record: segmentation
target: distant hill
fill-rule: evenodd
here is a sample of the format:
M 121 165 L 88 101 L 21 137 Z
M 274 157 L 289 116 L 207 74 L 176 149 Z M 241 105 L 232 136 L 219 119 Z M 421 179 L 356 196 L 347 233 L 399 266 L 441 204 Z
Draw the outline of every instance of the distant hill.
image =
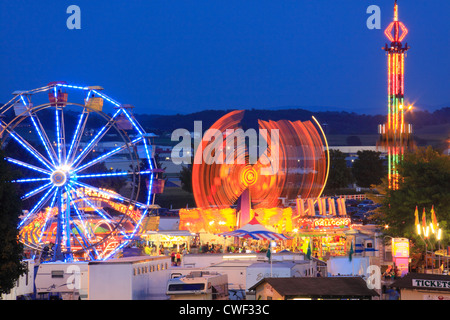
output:
M 275 121 L 283 119 L 294 121 L 298 120 L 303 121 L 310 120 L 313 115 L 322 125 L 327 134 L 332 135 L 368 135 L 377 134 L 378 125 L 386 122 L 386 115 L 369 115 L 345 112 L 327 111 L 314 112 L 302 109 L 288 109 L 266 110 L 252 109 L 245 111 L 245 115 L 242 122 L 243 128 L 258 128 L 257 123 L 258 119 Z M 171 132 L 178 128 L 184 128 L 190 131 L 193 130 L 194 121 L 202 121 L 204 131 L 218 119 L 232 110 L 206 110 L 204 111 L 189 114 L 161 115 L 135 114 L 136 118 L 147 131 L 160 132 Z M 405 120 L 413 125 L 415 131 L 428 127 L 428 131 L 433 131 L 432 127 L 437 126 L 441 129 L 447 124 L 450 124 L 450 108 L 446 107 L 435 111 L 431 113 L 427 111 L 416 111 L 405 114 Z

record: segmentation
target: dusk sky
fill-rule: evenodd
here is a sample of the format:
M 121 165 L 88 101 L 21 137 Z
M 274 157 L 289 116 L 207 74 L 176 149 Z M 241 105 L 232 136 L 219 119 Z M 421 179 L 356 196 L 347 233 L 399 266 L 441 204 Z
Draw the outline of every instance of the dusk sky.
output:
M 182 1 L 175 0 L 121 1 L 33 1 L 0 1 L 0 103 L 8 102 L 13 91 L 41 87 L 52 81 L 64 81 L 76 85 L 101 85 L 106 94 L 120 102 L 135 105 L 135 113 L 162 114 L 189 113 L 207 109 L 266 109 L 288 107 L 301 107 L 312 110 L 339 110 L 370 114 L 387 114 L 387 62 L 385 52 L 381 49 L 387 41 L 383 32 L 393 17 L 394 0 L 204 0 Z M 399 0 L 399 18 L 410 31 L 405 40 L 411 48 L 408 52 L 405 65 L 405 99 L 420 108 L 431 111 L 450 105 L 449 67 L 450 47 L 450 0 Z M 381 30 L 369 30 L 365 24 L 369 16 L 366 12 L 369 5 L 378 5 L 381 9 Z M 69 30 L 65 24 L 70 15 L 66 11 L 70 5 L 77 5 L 81 10 L 81 30 Z

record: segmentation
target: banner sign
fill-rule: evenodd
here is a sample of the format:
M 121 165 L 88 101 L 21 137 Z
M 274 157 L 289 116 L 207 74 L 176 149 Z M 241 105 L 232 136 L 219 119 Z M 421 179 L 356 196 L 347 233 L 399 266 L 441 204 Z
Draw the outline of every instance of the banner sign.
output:
M 299 225 L 300 229 L 316 229 L 314 230 L 321 229 L 345 228 L 350 227 L 352 219 L 348 218 L 304 218 L 299 220 Z

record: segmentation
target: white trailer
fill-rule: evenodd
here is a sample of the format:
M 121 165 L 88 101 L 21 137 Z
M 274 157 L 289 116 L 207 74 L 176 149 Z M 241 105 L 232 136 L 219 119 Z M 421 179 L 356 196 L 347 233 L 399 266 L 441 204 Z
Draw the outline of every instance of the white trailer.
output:
M 163 300 L 168 299 L 166 292 L 166 288 L 170 275 L 169 269 L 171 262 L 170 257 L 164 256 L 137 256 L 131 257 L 101 261 L 95 261 L 89 262 L 89 300 Z
M 168 282 L 167 287 L 167 295 L 169 295 L 171 300 L 228 300 L 228 278 L 226 274 L 222 274 L 206 271 L 195 271 L 183 276 L 171 278 Z
M 86 299 L 88 294 L 88 262 L 67 262 L 57 261 L 53 262 L 41 263 L 38 268 L 35 280 L 36 294 L 36 299 L 46 299 L 54 297 L 65 300 L 71 300 Z
M 368 268 L 371 264 L 371 257 L 353 256 L 351 262 L 348 257 L 332 257 L 328 260 L 327 264 L 329 276 L 366 276 Z

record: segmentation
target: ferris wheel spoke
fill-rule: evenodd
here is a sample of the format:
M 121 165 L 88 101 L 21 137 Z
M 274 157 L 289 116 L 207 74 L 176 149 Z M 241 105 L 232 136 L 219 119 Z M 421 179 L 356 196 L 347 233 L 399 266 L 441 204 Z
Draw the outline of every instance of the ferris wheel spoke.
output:
M 66 186 L 66 194 L 68 198 L 69 204 L 70 206 L 71 204 L 75 211 L 75 212 L 79 219 L 83 227 L 85 235 L 86 234 L 87 234 L 89 239 L 91 238 L 91 234 L 92 232 L 91 228 L 88 228 L 88 226 L 86 223 L 85 219 L 78 209 L 78 208 L 72 198 L 71 193 L 73 189 L 71 191 L 71 188 Z
M 45 190 L 46 190 L 52 186 L 52 185 L 51 181 L 50 183 L 46 184 L 35 189 L 29 192 L 20 198 L 23 200 L 24 200 L 28 199 Z
M 72 222 L 72 223 L 78 234 L 82 239 L 84 243 L 85 248 L 82 249 L 86 251 L 88 247 L 93 247 L 93 245 L 90 240 L 92 239 L 91 230 L 87 228 L 84 219 L 79 212 L 78 209 L 74 203 L 72 203 L 72 207 L 74 208 L 77 213 L 79 220 L 83 226 L 83 231 L 82 229 L 81 231 L 76 222 L 73 218 L 71 218 Z M 74 238 L 78 241 L 81 246 L 83 247 L 83 245 L 78 239 L 74 233 Z M 87 234 L 87 239 L 86 237 Z
M 91 259 L 94 260 L 95 258 L 91 251 L 89 249 L 92 245 L 85 237 L 76 224 L 75 221 L 72 220 L 74 228 L 75 228 L 78 233 L 78 234 L 83 242 L 83 244 L 75 235 L 73 236 L 74 240 L 76 240 L 83 250 L 83 251 L 87 252 Z M 96 250 L 95 249 L 97 255 L 98 254 Z
M 109 173 L 99 173 L 95 174 L 77 175 L 76 177 L 77 179 L 82 178 L 92 178 L 109 177 L 126 176 L 132 174 L 128 172 L 111 172 Z
M 67 156 L 66 163 L 71 163 L 76 155 L 81 139 L 83 135 L 84 131 L 89 115 L 89 113 L 85 107 L 80 115 L 79 120 L 72 139 Z
M 83 244 L 74 233 L 73 237 L 74 241 L 78 242 L 78 243 L 85 252 L 88 252 L 92 259 L 92 255 L 89 252 L 87 248 L 89 247 L 89 244 L 85 242 L 88 240 L 84 237 L 84 236 L 82 232 L 78 227 L 74 220 L 72 218 L 72 222 L 73 226 L 78 233 L 78 234 L 83 242 Z
M 50 219 L 50 216 L 52 216 L 53 209 L 55 208 L 55 203 L 57 195 L 57 192 L 55 192 L 53 196 L 52 200 L 50 204 L 48 212 L 47 212 L 45 220 L 41 229 L 39 238 L 38 243 L 41 243 L 43 234 L 44 234 L 44 230 L 46 229 L 47 224 Z M 48 238 L 48 233 L 47 236 Z M 53 218 L 52 219 L 53 221 Z
M 112 156 L 124 150 L 125 149 L 133 146 L 139 142 L 144 138 L 141 136 L 128 143 L 125 144 L 110 151 L 81 166 L 75 169 L 74 172 L 75 173 L 79 172 L 94 165 L 99 162 L 103 161 Z
M 84 233 L 82 234 L 87 235 L 86 242 L 90 243 L 90 241 L 95 235 L 92 229 L 89 225 L 89 221 L 85 221 L 85 217 L 80 212 L 78 208 L 75 203 L 71 203 L 71 204 L 75 211 L 80 221 L 83 226 L 84 232 Z
M 6 157 L 5 159 L 9 162 L 13 163 L 20 166 L 30 169 L 35 171 L 49 175 L 51 175 L 51 171 L 46 170 L 30 164 L 24 162 L 10 157 Z
M 31 216 L 35 213 L 39 211 L 47 202 L 51 196 L 52 194 L 50 193 L 56 189 L 58 189 L 56 187 L 52 187 L 51 189 L 47 191 L 47 192 L 36 204 L 29 212 L 20 223 L 19 222 L 18 228 L 22 227 L 22 226 L 28 219 Z M 58 190 L 54 191 L 56 192 Z
M 122 109 L 123 112 L 127 118 L 136 130 L 141 136 L 144 135 L 144 131 L 143 129 L 137 122 L 134 118 L 126 109 Z
M 49 178 L 31 178 L 29 179 L 23 179 L 13 180 L 12 183 L 26 183 L 30 182 L 31 183 L 33 182 L 48 181 L 51 179 Z
M 53 147 L 41 123 L 37 114 L 35 113 L 30 112 L 30 118 L 37 133 L 42 143 L 46 150 L 49 157 L 49 158 L 54 166 L 56 166 L 56 161 L 57 157 Z
M 55 112 L 56 125 L 57 141 L 57 146 L 58 164 L 60 165 L 64 163 L 65 163 L 65 136 L 64 123 L 63 110 L 61 106 L 56 105 Z
M 74 167 L 82 161 L 109 130 L 115 123 L 116 121 L 115 119 L 119 114 L 122 110 L 123 109 L 120 109 L 116 111 L 116 112 L 110 119 L 106 125 L 102 127 L 94 137 L 86 146 L 83 150 L 75 159 L 72 164 L 73 168 Z
M 44 157 L 33 147 L 22 137 L 13 130 L 6 128 L 5 129 L 14 140 L 16 141 L 40 162 L 51 171 L 53 171 L 52 167 L 52 163 L 50 162 Z

